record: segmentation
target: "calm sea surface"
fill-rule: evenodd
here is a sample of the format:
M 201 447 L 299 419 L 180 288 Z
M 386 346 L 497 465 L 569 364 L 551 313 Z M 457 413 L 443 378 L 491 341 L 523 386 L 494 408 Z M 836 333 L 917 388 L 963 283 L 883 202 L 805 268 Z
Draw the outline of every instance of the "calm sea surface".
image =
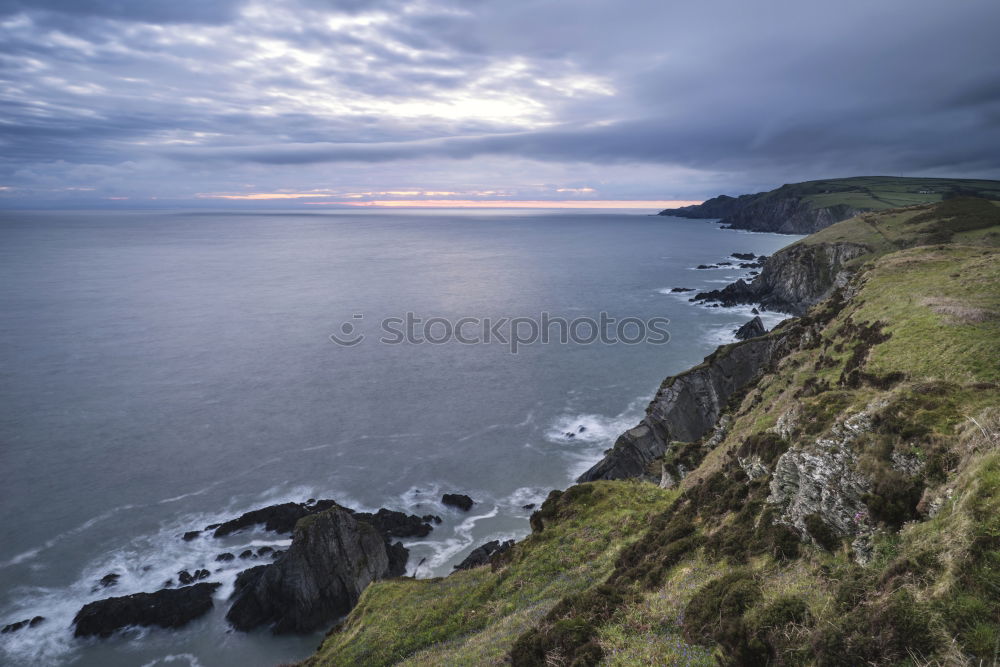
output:
M 637 420 L 661 380 L 701 360 L 751 316 L 748 310 L 694 307 L 670 287 L 716 288 L 742 274 L 734 269 L 692 270 L 738 251 L 770 254 L 796 237 L 722 230 L 712 223 L 642 215 L 577 212 L 346 212 L 320 214 L 131 212 L 0 213 L 0 625 L 43 614 L 44 625 L 0 636 L 0 664 L 268 666 L 311 654 L 321 636 L 282 638 L 228 631 L 223 619 L 234 576 L 253 562 L 215 563 L 215 554 L 289 542 L 261 532 L 183 542 L 180 534 L 269 503 L 329 497 L 356 509 L 392 508 L 445 519 L 425 540 L 411 542 L 410 568 L 420 576 L 444 575 L 475 546 L 490 539 L 523 537 L 529 530 L 524 504 L 539 503 L 551 488 L 564 488 Z M 594 317 L 669 318 L 669 344 L 535 344 L 511 353 L 509 344 L 380 344 L 380 320 L 409 313 L 422 318 Z M 104 597 L 158 589 L 179 570 L 204 566 L 222 583 L 213 613 L 176 632 L 157 629 L 95 641 L 73 640 L 70 621 L 84 603 Z M 468 515 L 437 504 L 443 492 L 468 493 L 478 502 Z M 346 321 L 367 338 L 350 348 L 329 339 Z M 94 591 L 97 580 L 111 571 L 122 575 L 116 587 Z

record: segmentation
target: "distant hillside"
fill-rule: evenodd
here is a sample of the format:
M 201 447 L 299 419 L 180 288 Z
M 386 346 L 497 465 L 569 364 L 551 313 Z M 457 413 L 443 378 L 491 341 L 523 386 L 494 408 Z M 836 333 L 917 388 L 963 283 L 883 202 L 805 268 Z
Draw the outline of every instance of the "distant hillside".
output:
M 1000 201 L 1000 181 L 965 179 L 915 178 L 874 176 L 812 181 L 784 185 L 768 192 L 732 197 L 721 195 L 698 205 L 661 211 L 659 215 L 689 218 L 721 219 L 723 224 L 735 229 L 798 234 L 810 234 L 860 213 L 936 202 L 958 196 L 973 196 Z

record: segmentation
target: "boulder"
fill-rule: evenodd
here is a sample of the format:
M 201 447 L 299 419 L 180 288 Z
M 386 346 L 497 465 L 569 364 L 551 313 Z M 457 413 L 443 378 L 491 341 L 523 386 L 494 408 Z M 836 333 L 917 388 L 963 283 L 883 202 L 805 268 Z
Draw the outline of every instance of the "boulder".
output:
M 295 527 L 291 547 L 273 563 L 249 570 L 241 574 L 233 602 L 225 618 L 238 630 L 248 630 L 267 625 L 276 633 L 306 633 L 327 627 L 337 618 L 350 611 L 367 585 L 375 580 L 404 574 L 407 552 L 400 544 L 392 544 L 371 524 L 356 519 L 349 510 L 336 506 L 298 523 Z
M 107 598 L 84 605 L 73 620 L 75 637 L 95 636 L 107 637 L 117 630 L 130 626 L 157 626 L 165 628 L 178 628 L 207 613 L 213 607 L 212 596 L 221 583 L 200 583 L 195 585 L 177 589 L 165 589 L 152 593 L 141 593 L 120 597 Z
M 224 562 L 231 561 L 235 559 L 235 555 L 229 552 L 225 552 L 217 555 L 215 560 L 219 562 Z
M 693 291 L 695 290 L 692 288 L 680 287 L 676 287 L 671 289 L 671 293 L 681 293 Z
M 743 341 L 766 334 L 766 330 L 760 317 L 756 315 L 753 319 L 735 330 L 734 334 L 737 339 Z
M 202 531 L 198 530 L 193 530 L 184 533 L 182 537 L 183 541 L 191 541 L 195 539 L 200 536 Z
M 460 563 L 454 566 L 455 571 L 464 570 L 489 564 L 492 558 L 510 549 L 514 544 L 514 540 L 509 540 L 502 542 L 498 540 L 493 540 L 482 545 L 474 550 Z
M 444 494 L 441 501 L 445 505 L 453 506 L 466 512 L 472 509 L 474 502 L 469 496 L 461 494 Z

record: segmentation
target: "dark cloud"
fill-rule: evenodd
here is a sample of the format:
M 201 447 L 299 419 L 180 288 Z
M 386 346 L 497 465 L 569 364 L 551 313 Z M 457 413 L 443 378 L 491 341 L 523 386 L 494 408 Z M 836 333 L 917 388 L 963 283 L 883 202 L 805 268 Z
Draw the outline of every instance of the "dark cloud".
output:
M 179 0 L 157 1 L 135 0 L 0 0 L 0 16 L 26 12 L 46 12 L 61 13 L 83 17 L 96 17 L 154 23 L 220 23 L 230 21 L 244 0 Z
M 788 0 L 760 3 L 723 0 L 689 3 L 528 0 L 506 2 L 361 0 L 231 1 L 0 0 L 0 47 L 6 86 L 0 143 L 0 192 L 38 193 L 63 179 L 94 178 L 96 198 L 118 188 L 152 198 L 160 187 L 182 196 L 241 187 L 267 188 L 281 180 L 305 189 L 330 185 L 368 190 L 421 180 L 488 188 L 490 178 L 540 197 L 560 174 L 614 172 L 594 196 L 635 198 L 698 197 L 775 185 L 787 180 L 866 173 L 923 174 L 1000 177 L 1000 48 L 994 34 L 1000 13 L 996 0 L 965 0 L 947 6 L 903 0 L 845 0 L 834 7 Z M 641 186 L 626 181 L 630 164 Z

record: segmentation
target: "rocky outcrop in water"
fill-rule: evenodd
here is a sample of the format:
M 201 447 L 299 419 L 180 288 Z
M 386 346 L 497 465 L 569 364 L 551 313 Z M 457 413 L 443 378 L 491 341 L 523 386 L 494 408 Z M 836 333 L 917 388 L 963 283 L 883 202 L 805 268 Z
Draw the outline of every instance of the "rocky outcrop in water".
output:
M 165 628 L 182 627 L 192 620 L 206 614 L 213 606 L 212 595 L 221 583 L 201 583 L 176 589 L 165 589 L 152 593 L 141 593 L 120 597 L 108 598 L 86 604 L 73 619 L 75 637 L 93 636 L 108 637 L 117 630 L 130 626 L 157 626 Z
M 746 340 L 763 335 L 767 332 L 759 315 L 754 318 L 737 329 L 734 334 L 737 340 Z
M 692 300 L 719 304 L 725 306 L 759 304 L 765 309 L 797 315 L 802 315 L 811 307 L 831 294 L 835 288 L 845 285 L 851 273 L 844 267 L 848 262 L 869 252 L 869 248 L 861 244 L 846 242 L 830 243 L 794 244 L 777 252 L 765 261 L 762 271 L 750 284 L 741 279 L 720 290 L 698 293 Z
M 283 503 L 254 510 L 218 525 L 214 529 L 214 537 L 223 537 L 241 530 L 263 526 L 265 530 L 280 533 L 291 533 L 299 519 L 326 511 L 334 507 L 341 507 L 333 500 L 313 500 L 305 503 Z M 430 515 L 421 517 L 383 508 L 374 513 L 356 512 L 348 508 L 341 508 L 353 514 L 356 519 L 372 525 L 388 537 L 424 537 L 432 531 L 431 522 L 440 523 L 440 518 Z
M 462 494 L 444 494 L 441 500 L 442 504 L 452 506 L 466 512 L 472 509 L 474 502 L 469 496 Z
M 225 618 L 238 630 L 249 630 L 268 624 L 275 634 L 310 632 L 324 627 L 353 608 L 365 587 L 374 580 L 403 575 L 408 553 L 400 544 L 391 544 L 373 525 L 357 519 L 349 510 L 336 506 L 300 522 L 295 529 L 291 547 L 274 563 L 243 572 L 238 580 L 233 603 Z
M 647 469 L 651 462 L 661 457 L 673 441 L 692 442 L 702 437 L 714 427 L 728 400 L 753 382 L 787 350 L 787 332 L 776 332 L 769 335 L 721 347 L 697 366 L 665 381 L 648 407 L 646 415 L 637 426 L 624 433 L 601 461 L 578 478 L 579 482 L 649 476 Z M 660 473 L 656 471 L 656 482 Z

